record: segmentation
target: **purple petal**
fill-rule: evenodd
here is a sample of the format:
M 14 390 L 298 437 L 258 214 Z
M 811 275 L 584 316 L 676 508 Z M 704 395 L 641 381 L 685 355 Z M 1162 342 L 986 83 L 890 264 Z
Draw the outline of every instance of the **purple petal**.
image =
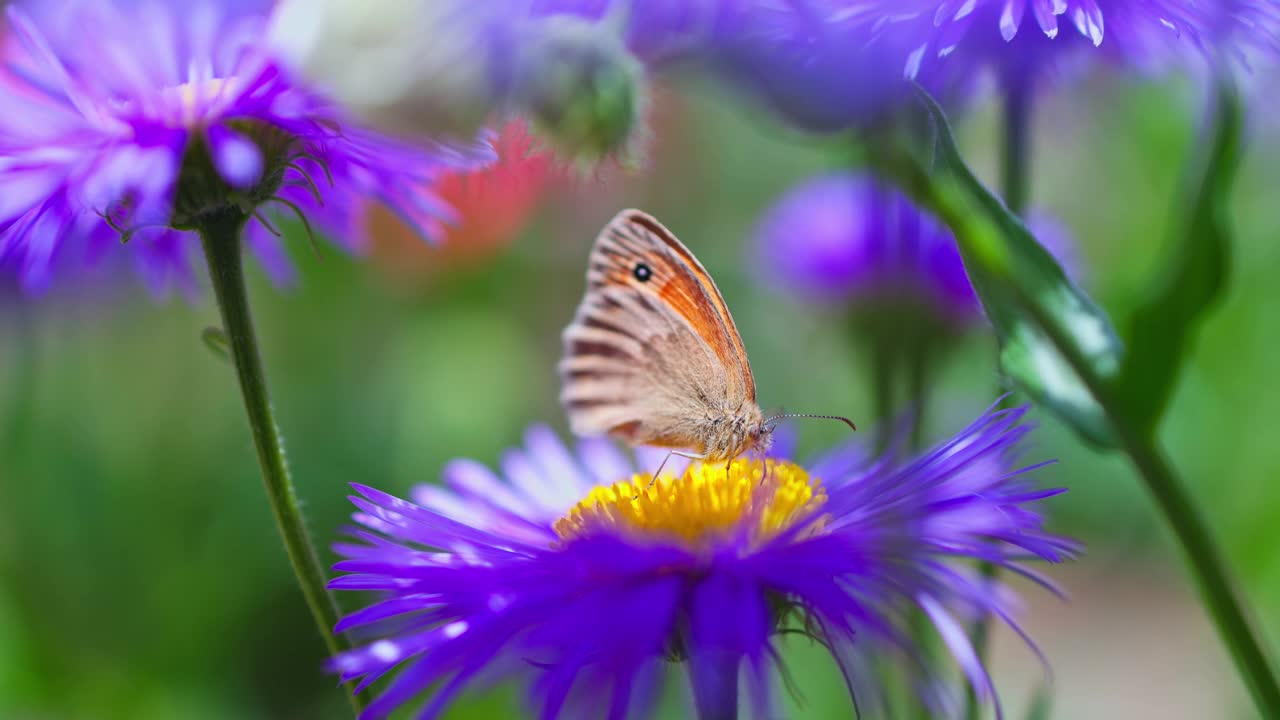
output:
M 261 177 L 263 170 L 263 157 L 257 146 L 249 139 L 220 125 L 213 125 L 207 129 L 206 136 L 210 145 L 212 159 L 217 170 L 228 183 L 235 187 L 242 189 L 252 187 Z

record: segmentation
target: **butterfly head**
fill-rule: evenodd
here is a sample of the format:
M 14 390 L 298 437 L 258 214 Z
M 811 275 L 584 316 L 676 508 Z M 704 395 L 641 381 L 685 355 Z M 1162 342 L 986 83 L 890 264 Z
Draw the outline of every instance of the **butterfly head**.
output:
M 754 403 L 748 403 L 739 410 L 714 417 L 709 421 L 705 438 L 705 458 L 716 460 L 733 458 L 752 451 L 763 454 L 771 448 L 773 426 Z
M 762 414 L 746 427 L 747 448 L 765 454 L 772 447 L 774 426 Z
M 761 416 L 758 420 L 754 420 L 743 427 L 739 437 L 738 447 L 730 454 L 731 458 L 748 452 L 757 453 L 761 456 L 766 455 L 772 446 L 774 428 Z

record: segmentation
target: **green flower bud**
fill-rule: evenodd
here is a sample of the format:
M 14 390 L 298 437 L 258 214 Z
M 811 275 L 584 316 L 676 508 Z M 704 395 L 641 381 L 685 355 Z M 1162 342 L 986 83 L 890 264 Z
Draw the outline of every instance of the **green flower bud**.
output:
M 645 80 L 642 65 L 626 48 L 619 33 L 608 24 L 567 17 L 554 17 L 544 21 L 541 32 L 534 34 L 526 49 L 516 89 L 518 106 L 532 119 L 536 130 L 559 151 L 590 162 L 611 154 L 627 155 L 636 136 L 645 102 Z

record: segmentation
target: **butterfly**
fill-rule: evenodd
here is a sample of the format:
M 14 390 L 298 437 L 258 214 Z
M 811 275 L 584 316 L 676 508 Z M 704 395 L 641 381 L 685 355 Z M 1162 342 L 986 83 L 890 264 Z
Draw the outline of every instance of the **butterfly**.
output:
M 770 448 L 775 422 L 790 415 L 765 416 L 757 402 L 755 381 L 741 336 L 713 279 L 689 249 L 653 217 L 630 208 L 617 214 L 597 236 L 588 259 L 586 292 L 562 338 L 564 355 L 558 367 L 562 383 L 561 400 L 575 435 L 607 434 L 635 446 L 646 445 L 677 449 L 678 454 L 705 461 L 730 460 L 751 450 L 763 454 Z M 836 416 L 806 416 L 841 420 L 853 428 L 852 421 Z

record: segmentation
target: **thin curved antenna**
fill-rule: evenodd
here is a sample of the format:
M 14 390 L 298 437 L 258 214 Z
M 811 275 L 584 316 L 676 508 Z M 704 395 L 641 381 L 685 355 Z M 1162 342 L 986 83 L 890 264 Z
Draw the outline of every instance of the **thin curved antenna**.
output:
M 849 419 L 842 416 L 809 414 L 787 413 L 789 414 L 778 414 L 765 419 L 765 423 L 770 424 L 782 419 L 791 418 L 811 418 L 837 420 L 842 422 L 849 426 L 852 430 L 857 431 L 856 425 Z

